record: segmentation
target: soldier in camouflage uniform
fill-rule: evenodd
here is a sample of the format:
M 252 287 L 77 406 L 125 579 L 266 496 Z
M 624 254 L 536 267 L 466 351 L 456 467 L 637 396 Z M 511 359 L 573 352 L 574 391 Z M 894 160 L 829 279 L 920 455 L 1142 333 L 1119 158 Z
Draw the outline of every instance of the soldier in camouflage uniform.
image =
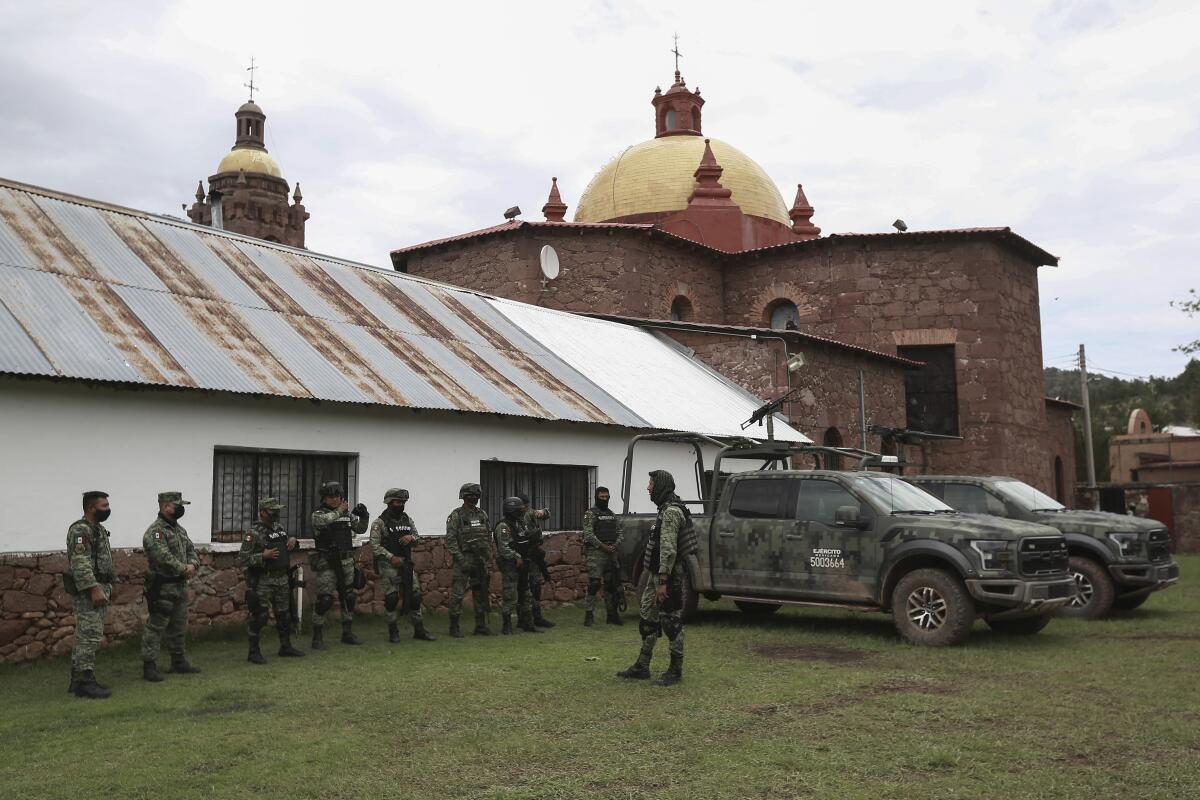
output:
M 495 635 L 487 625 L 487 616 L 489 609 L 489 562 L 491 557 L 490 526 L 487 513 L 478 507 L 482 492 L 478 483 L 467 483 L 459 489 L 463 504 L 451 512 L 446 521 L 446 546 L 453 559 L 453 580 L 449 599 L 450 635 L 455 638 L 463 638 L 460 626 L 460 614 L 466 587 L 470 585 L 474 599 L 476 624 L 474 635 Z
M 148 562 L 145 591 L 149 616 L 140 645 L 144 680 L 158 682 L 163 680 L 156 663 L 164 633 L 171 658 L 170 672 L 184 674 L 200 673 L 200 669 L 189 664 L 185 655 L 185 638 L 188 616 L 188 597 L 187 582 L 195 573 L 199 565 L 197 553 L 186 531 L 179 523 L 189 502 L 183 499 L 181 492 L 163 492 L 158 495 L 159 515 L 144 533 L 143 546 Z
M 551 628 L 557 624 L 547 619 L 543 615 L 540 604 L 543 581 L 549 579 L 542 571 L 545 566 L 542 531 L 538 521 L 549 519 L 550 513 L 548 509 L 530 509 L 530 498 L 524 494 L 518 494 L 523 506 L 521 522 L 531 539 L 531 550 L 535 563 L 527 569 L 527 584 L 530 597 L 533 622 L 538 627 Z
M 289 535 L 280 523 L 280 512 L 285 506 L 275 498 L 265 498 L 258 503 L 259 519 L 244 536 L 239 555 L 239 562 L 245 573 L 246 589 L 245 599 L 248 612 L 249 662 L 257 664 L 266 663 L 260 648 L 260 634 L 269 622 L 269 614 L 273 612 L 280 642 L 279 657 L 300 657 L 305 654 L 291 644 L 291 588 L 289 579 L 290 553 L 297 548 L 297 539 Z
M 83 698 L 102 699 L 112 696 L 107 687 L 96 681 L 94 673 L 96 653 L 103 635 L 107 605 L 111 597 L 114 572 L 108 532 L 101 523 L 109 518 L 111 511 L 107 493 L 90 490 L 82 495 L 83 517 L 70 526 L 67 535 L 68 568 L 63 577 L 66 591 L 72 597 L 75 622 L 75 634 L 72 652 L 69 692 Z
M 400 641 L 398 626 L 398 609 L 403 596 L 404 608 L 413 626 L 413 639 L 435 642 L 436 638 L 424 628 L 421 610 L 421 587 L 412 559 L 412 548 L 420 539 L 415 523 L 404 509 L 410 495 L 407 489 L 393 488 L 386 492 L 384 498 L 386 509 L 372 524 L 370 530 L 370 545 L 379 577 L 379 591 L 383 594 L 388 623 L 389 641 L 395 643 Z
M 603 586 L 605 592 L 606 620 L 608 624 L 622 625 L 619 608 L 624 590 L 618 554 L 623 535 L 622 521 L 609 507 L 610 491 L 602 486 L 595 489 L 595 505 L 585 513 L 583 521 L 583 539 L 587 552 L 588 578 L 584 625 L 589 627 L 594 624 L 594 610 L 596 598 Z
M 369 519 L 369 512 L 361 502 L 350 510 L 344 498 L 344 491 L 339 482 L 329 481 L 320 486 L 321 504 L 312 514 L 315 548 L 310 557 L 310 565 L 314 572 L 316 584 L 316 599 L 314 605 L 312 650 L 327 650 L 322 637 L 325 615 L 333 608 L 335 593 L 339 600 L 342 628 L 341 643 L 360 646 L 363 642 L 352 631 L 353 612 L 356 604 L 353 536 L 365 532 Z
M 618 677 L 633 679 L 649 679 L 649 667 L 657 638 L 664 632 L 670 641 L 670 666 L 655 683 L 664 687 L 681 682 L 684 645 L 684 629 L 681 615 L 682 605 L 682 586 L 686 567 L 679 553 L 680 536 L 690 525 L 690 516 L 675 492 L 675 481 L 669 472 L 658 470 L 651 472 L 647 488 L 653 501 L 658 508 L 658 515 L 651 529 L 643 559 L 643 568 L 647 577 L 640 604 L 639 634 L 642 638 L 641 650 L 635 663 L 627 669 L 618 673 Z
M 523 503 L 519 497 L 510 497 L 505 499 L 503 506 L 504 519 L 497 524 L 494 533 L 497 552 L 497 563 L 502 575 L 502 635 L 513 634 L 511 615 L 515 605 L 518 610 L 518 625 L 520 629 L 532 633 L 543 633 L 533 625 L 528 573 L 534 568 L 529 559 L 529 551 L 532 545 L 532 540 L 522 523 Z

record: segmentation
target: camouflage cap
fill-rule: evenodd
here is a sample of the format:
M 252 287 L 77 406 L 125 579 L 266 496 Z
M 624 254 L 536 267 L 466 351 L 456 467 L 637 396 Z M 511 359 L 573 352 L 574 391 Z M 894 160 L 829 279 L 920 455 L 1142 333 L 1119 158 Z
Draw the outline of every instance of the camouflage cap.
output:
M 175 503 L 185 505 L 190 504 L 190 501 L 183 500 L 182 493 L 177 491 L 168 491 L 158 493 L 158 501 L 160 504 L 167 503 Z
M 319 491 L 321 497 L 345 497 L 343 488 L 339 482 L 335 481 L 328 481 L 321 484 Z
M 395 500 L 407 501 L 410 496 L 408 490 L 400 488 L 391 488 L 385 493 L 384 500 L 385 503 Z
M 460 499 L 470 496 L 480 497 L 482 493 L 480 485 L 476 483 L 464 483 L 460 489 Z
M 261 511 L 268 510 L 281 510 L 287 506 L 281 502 L 276 498 L 272 497 L 268 497 L 259 501 L 258 508 Z

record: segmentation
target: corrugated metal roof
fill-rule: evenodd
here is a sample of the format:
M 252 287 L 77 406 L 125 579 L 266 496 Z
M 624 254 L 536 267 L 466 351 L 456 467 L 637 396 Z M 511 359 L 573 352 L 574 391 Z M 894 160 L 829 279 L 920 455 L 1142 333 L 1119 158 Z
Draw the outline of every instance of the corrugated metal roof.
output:
M 761 402 L 641 329 L 527 307 L 393 272 L 0 179 L 0 372 L 361 403 L 453 410 L 721 434 L 738 434 L 737 424 Z

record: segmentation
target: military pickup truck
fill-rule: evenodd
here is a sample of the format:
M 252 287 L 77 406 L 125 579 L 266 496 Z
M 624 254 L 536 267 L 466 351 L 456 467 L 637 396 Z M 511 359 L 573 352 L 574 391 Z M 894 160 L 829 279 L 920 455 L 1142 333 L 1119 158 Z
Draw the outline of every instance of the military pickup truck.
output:
M 1064 615 L 1092 619 L 1103 617 L 1113 609 L 1126 610 L 1137 608 L 1153 593 L 1178 582 L 1179 570 L 1171 555 L 1169 533 L 1164 524 L 1155 520 L 1104 512 L 1070 509 L 1033 487 L 1012 478 L 921 475 L 905 478 L 958 510 L 1044 524 L 1054 527 L 1065 536 L 1070 558 L 1070 570 L 1076 582 L 1077 592 L 1073 601 L 1060 611 Z
M 1054 529 L 1032 523 L 965 515 L 893 475 L 880 472 L 789 468 L 798 458 L 870 457 L 863 451 L 747 439 L 720 439 L 677 432 L 634 436 L 626 457 L 622 489 L 625 535 L 622 554 L 626 572 L 640 588 L 643 583 L 641 556 L 655 515 L 629 513 L 635 446 L 647 440 L 692 444 L 696 458 L 695 477 L 701 498 L 683 501 L 690 508 L 699 544 L 698 554 L 688 557 L 683 595 L 685 620 L 695 616 L 700 597 L 730 599 L 746 614 L 767 614 L 786 604 L 890 613 L 900 634 L 912 643 L 937 646 L 963 643 L 978 616 L 999 632 L 1030 635 L 1043 629 L 1053 612 L 1070 601 L 1075 592 L 1064 537 Z M 721 472 L 734 459 L 751 468 L 745 471 Z M 711 471 L 704 470 L 704 450 L 716 450 Z M 661 465 L 646 463 L 642 474 Z

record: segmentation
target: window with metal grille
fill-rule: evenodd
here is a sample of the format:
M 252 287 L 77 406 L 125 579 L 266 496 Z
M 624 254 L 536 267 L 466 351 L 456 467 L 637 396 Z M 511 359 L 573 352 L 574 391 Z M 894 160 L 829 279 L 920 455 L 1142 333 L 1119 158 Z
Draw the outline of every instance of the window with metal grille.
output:
M 584 512 L 591 507 L 597 478 L 595 466 L 545 465 L 526 463 L 491 461 L 480 461 L 481 506 L 495 525 L 503 517 L 502 504 L 506 497 L 524 495 L 529 498 L 531 508 L 548 508 L 551 516 L 539 524 L 545 531 L 581 530 Z
M 311 513 L 320 503 L 319 488 L 325 481 L 337 481 L 342 484 L 351 507 L 355 504 L 357 484 L 357 455 L 353 454 L 250 450 L 219 446 L 214 453 L 212 542 L 236 542 L 258 518 L 257 504 L 261 498 L 274 497 L 286 505 L 281 514 L 281 522 L 289 533 L 302 537 L 311 537 Z
M 947 435 L 959 435 L 955 351 L 954 344 L 929 346 L 903 346 L 897 348 L 897 354 L 904 358 L 924 362 L 922 368 L 905 371 L 905 383 L 907 414 L 906 425 L 909 429 Z

